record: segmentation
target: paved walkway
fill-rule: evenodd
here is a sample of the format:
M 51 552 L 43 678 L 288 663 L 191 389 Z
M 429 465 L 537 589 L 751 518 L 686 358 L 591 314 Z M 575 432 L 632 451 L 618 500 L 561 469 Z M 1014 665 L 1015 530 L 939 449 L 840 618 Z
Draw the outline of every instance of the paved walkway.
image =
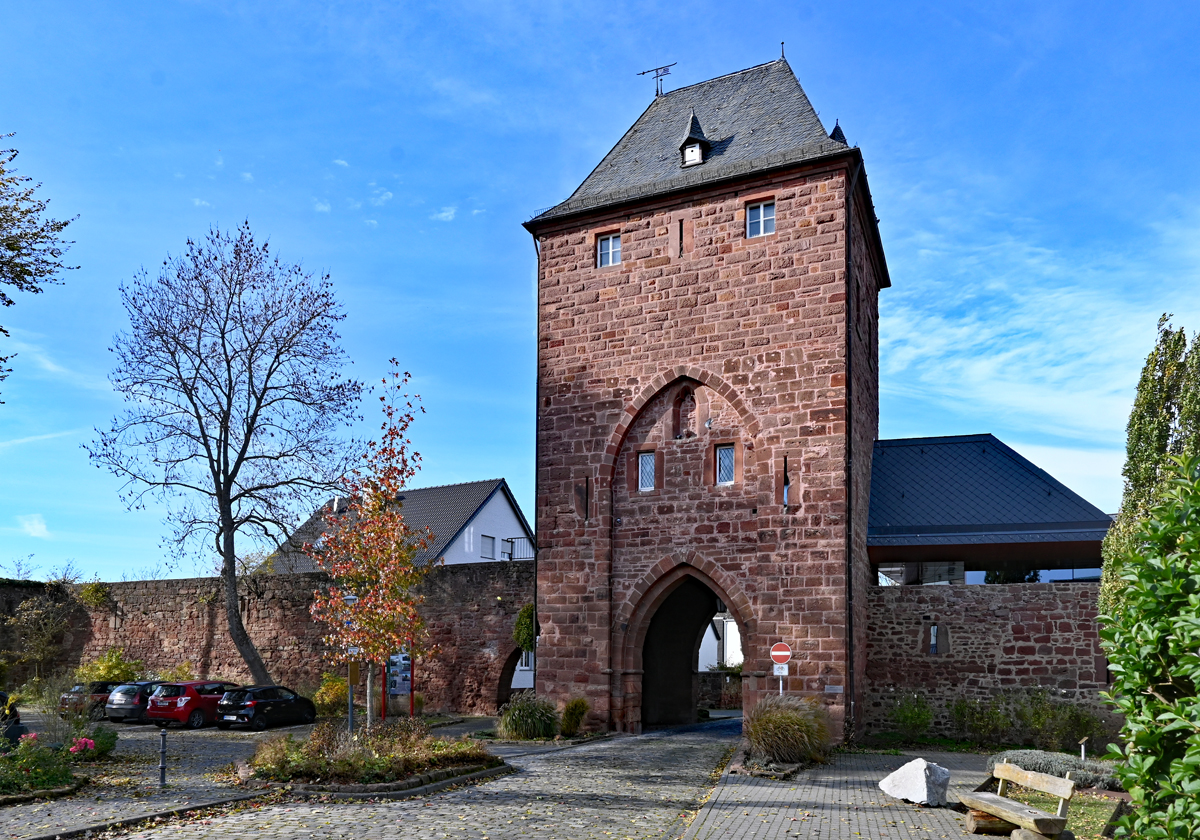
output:
M 354 803 L 300 802 L 245 811 L 198 822 L 173 824 L 129 836 L 138 840 L 178 840 L 219 837 L 223 840 L 326 840 L 330 838 L 373 838 L 503 840 L 534 837 L 549 840 L 638 840 L 679 836 L 685 828 L 684 814 L 695 809 L 712 784 L 712 774 L 740 736 L 740 720 L 634 737 L 627 736 L 566 749 L 509 757 L 520 772 L 485 783 L 437 794 L 428 799 Z
M 887 796 L 878 789 L 878 781 L 919 754 L 899 756 L 872 754 L 837 754 L 829 764 L 804 771 L 794 780 L 783 782 L 743 775 L 725 774 L 707 804 L 685 834 L 683 840 L 711 840 L 733 838 L 740 840 L 848 840 L 862 838 L 897 840 L 964 837 L 962 814 L 948 808 L 921 808 Z M 919 756 L 950 769 L 952 785 L 972 789 L 987 778 L 986 757 L 972 754 L 928 752 Z

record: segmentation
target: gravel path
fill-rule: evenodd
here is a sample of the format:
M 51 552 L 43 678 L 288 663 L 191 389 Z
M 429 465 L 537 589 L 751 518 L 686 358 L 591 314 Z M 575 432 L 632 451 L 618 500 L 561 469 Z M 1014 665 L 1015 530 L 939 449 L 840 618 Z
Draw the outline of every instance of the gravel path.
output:
M 729 721 L 635 737 L 627 736 L 571 748 L 509 756 L 519 772 L 483 784 L 452 790 L 426 799 L 356 803 L 297 802 L 248 810 L 205 820 L 175 824 L 130 835 L 139 840 L 177 840 L 218 836 L 225 840 L 278 840 L 297 838 L 375 838 L 495 840 L 536 837 L 548 840 L 608 840 L 678 837 L 685 828 L 684 813 L 695 810 L 713 785 L 712 775 L 740 736 L 740 721 Z
M 281 733 L 307 734 L 310 727 L 301 726 L 271 729 L 264 733 L 230 730 L 223 732 L 211 727 L 195 731 L 173 727 L 168 730 L 168 787 L 163 791 L 158 788 L 159 727 L 153 725 L 117 724 L 107 723 L 120 734 L 115 754 L 129 759 L 122 762 L 84 768 L 83 772 L 96 780 L 72 797 L 32 802 L 0 808 L 0 839 L 29 837 L 226 798 L 246 792 L 217 782 L 209 775 L 236 760 L 246 760 L 252 755 L 258 742 Z M 32 731 L 38 731 L 40 720 L 36 713 L 22 710 L 22 719 Z

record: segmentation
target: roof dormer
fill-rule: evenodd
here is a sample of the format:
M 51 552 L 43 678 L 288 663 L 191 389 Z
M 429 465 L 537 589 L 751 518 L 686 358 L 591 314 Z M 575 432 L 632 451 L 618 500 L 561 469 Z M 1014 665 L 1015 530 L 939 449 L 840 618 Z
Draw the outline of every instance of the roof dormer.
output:
M 685 167 L 702 164 L 705 160 L 711 146 L 705 135 L 693 108 L 690 115 L 685 135 L 681 142 L 679 147 L 681 155 L 681 165 Z

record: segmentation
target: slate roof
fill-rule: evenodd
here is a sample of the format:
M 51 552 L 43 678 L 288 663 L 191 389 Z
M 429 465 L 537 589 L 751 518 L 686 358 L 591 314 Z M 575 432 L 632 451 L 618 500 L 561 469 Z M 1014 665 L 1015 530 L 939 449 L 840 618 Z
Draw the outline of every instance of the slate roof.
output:
M 874 444 L 868 532 L 868 546 L 945 545 L 1103 540 L 1112 518 L 988 433 L 982 435 L 884 440 Z
M 434 536 L 430 544 L 416 556 L 418 562 L 436 560 L 471 521 L 488 500 L 498 492 L 506 495 L 529 539 L 533 540 L 533 533 L 505 480 L 501 478 L 481 481 L 406 490 L 400 496 L 403 516 L 407 525 L 413 529 L 429 528 Z M 277 573 L 295 573 L 316 571 L 317 567 L 313 560 L 301 550 L 303 545 L 314 543 L 327 528 L 325 517 L 336 502 L 339 513 L 346 510 L 349 501 L 344 497 L 326 503 L 297 530 L 272 562 L 272 570 Z
M 531 229 L 541 222 L 614 204 L 679 190 L 780 166 L 789 165 L 847 151 L 848 145 L 830 138 L 786 60 L 781 59 L 656 96 L 648 108 L 568 199 L 525 223 Z M 692 133 L 688 115 L 693 111 L 710 147 L 704 163 L 683 169 L 679 152 L 682 132 Z

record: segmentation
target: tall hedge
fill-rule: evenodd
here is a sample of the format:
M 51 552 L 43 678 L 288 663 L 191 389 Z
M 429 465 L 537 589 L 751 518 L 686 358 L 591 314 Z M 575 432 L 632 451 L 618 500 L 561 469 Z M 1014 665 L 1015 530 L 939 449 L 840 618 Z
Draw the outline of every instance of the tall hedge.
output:
M 1109 746 L 1120 778 L 1133 799 L 1134 813 L 1126 817 L 1117 836 L 1140 838 L 1200 838 L 1200 457 L 1171 459 L 1158 496 L 1131 542 L 1132 547 L 1121 559 L 1121 608 L 1101 617 L 1101 636 L 1115 680 L 1109 699 L 1125 717 L 1121 744 Z

